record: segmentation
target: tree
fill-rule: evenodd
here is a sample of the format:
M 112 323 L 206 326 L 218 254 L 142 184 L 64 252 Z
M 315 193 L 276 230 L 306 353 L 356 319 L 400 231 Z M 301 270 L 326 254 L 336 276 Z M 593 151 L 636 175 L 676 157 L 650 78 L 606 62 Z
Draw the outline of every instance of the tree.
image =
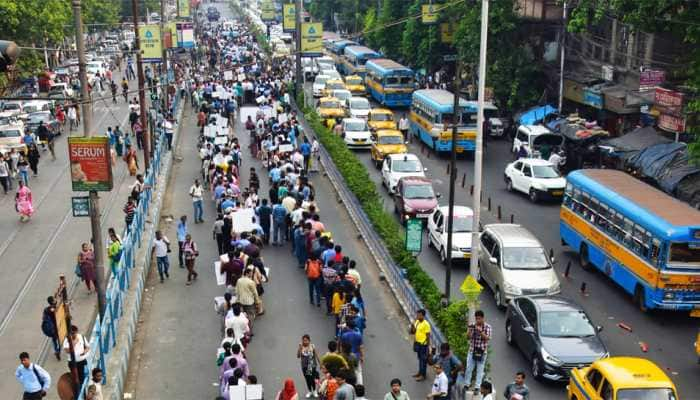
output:
M 384 0 L 382 6 L 380 13 L 377 19 L 377 27 L 378 31 L 377 36 L 381 51 L 389 58 L 396 59 L 400 57 L 400 49 L 402 41 L 402 32 L 404 28 L 404 23 L 396 23 L 406 16 L 405 0 Z
M 371 47 L 377 48 L 381 45 L 379 37 L 379 32 L 377 28 L 378 21 L 377 20 L 376 12 L 374 8 L 370 8 L 367 12 L 364 17 L 363 24 L 363 37 L 366 41 L 366 44 Z
M 436 25 L 427 25 L 422 22 L 421 18 L 414 18 L 421 14 L 421 7 L 424 2 L 420 0 L 415 0 L 406 14 L 410 17 L 405 23 L 402 36 L 401 49 L 402 61 L 408 63 L 416 68 L 425 68 L 428 74 L 438 65 L 437 60 L 442 50 L 439 40 L 439 27 Z

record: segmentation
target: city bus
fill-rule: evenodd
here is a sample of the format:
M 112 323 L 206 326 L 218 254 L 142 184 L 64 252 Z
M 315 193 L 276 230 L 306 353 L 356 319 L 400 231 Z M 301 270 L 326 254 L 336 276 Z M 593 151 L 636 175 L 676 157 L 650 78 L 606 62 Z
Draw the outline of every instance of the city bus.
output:
M 414 71 L 390 59 L 374 59 L 367 61 L 365 66 L 366 71 L 365 82 L 367 89 L 372 97 L 380 104 L 390 107 L 406 107 L 410 106 L 412 100 L 411 95 L 414 89 Z
M 365 66 L 366 62 L 371 59 L 380 58 L 379 54 L 373 50 L 363 46 L 348 46 L 344 48 L 344 54 L 340 61 L 340 72 L 346 75 L 357 75 L 364 77 L 366 71 Z
M 454 114 L 453 109 L 454 96 L 451 92 L 440 89 L 421 89 L 413 92 L 409 120 L 411 134 L 417 137 L 430 148 L 437 152 L 451 152 L 452 136 Z M 458 153 L 475 150 L 476 128 L 476 121 L 475 117 L 477 110 L 475 106 L 461 97 L 459 101 L 458 133 L 456 147 Z
M 360 45 L 356 42 L 351 40 L 343 39 L 331 41 L 326 48 L 328 55 L 333 58 L 336 68 L 340 69 L 341 64 L 341 60 L 344 54 L 344 49 L 349 46 L 355 46 Z
M 584 169 L 571 172 L 567 177 L 567 184 L 560 212 L 560 234 L 562 243 L 569 246 L 578 253 L 580 265 L 585 269 L 597 268 L 632 296 L 637 306 L 643 311 L 650 309 L 681 310 L 690 311 L 691 316 L 700 317 L 700 211 L 633 177 L 622 171 L 602 169 Z

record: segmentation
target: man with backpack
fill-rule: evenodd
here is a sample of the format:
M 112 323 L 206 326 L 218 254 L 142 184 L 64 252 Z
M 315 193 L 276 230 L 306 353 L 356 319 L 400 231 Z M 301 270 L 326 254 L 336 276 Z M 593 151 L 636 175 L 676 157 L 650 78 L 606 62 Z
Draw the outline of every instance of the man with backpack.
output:
M 42 368 L 42 367 L 31 362 L 28 352 L 23 352 L 18 355 L 21 363 L 17 368 L 15 374 L 17 381 L 23 386 L 23 400 L 39 400 L 45 397 L 49 389 L 51 382 L 51 378 L 48 372 Z
M 47 299 L 48 305 L 44 310 L 42 316 L 41 330 L 45 335 L 51 339 L 53 346 L 55 357 L 60 361 L 61 357 L 57 326 L 56 315 L 55 316 L 57 303 L 53 296 L 49 296 Z
M 322 276 L 321 278 L 322 264 L 312 252 L 306 262 L 305 269 L 308 281 L 310 305 L 316 303 L 316 307 L 320 307 L 321 292 Z

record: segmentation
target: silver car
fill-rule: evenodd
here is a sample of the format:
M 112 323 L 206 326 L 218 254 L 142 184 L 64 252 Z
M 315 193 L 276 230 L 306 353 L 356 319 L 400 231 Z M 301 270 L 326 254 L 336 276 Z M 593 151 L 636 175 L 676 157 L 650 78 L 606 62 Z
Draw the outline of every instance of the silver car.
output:
M 479 267 L 480 277 L 492 290 L 496 304 L 501 309 L 514 297 L 524 295 L 552 295 L 560 293 L 560 283 L 552 265 L 553 259 L 550 259 L 542 245 L 536 237 L 524 227 L 514 224 L 491 224 L 485 226 L 480 238 Z

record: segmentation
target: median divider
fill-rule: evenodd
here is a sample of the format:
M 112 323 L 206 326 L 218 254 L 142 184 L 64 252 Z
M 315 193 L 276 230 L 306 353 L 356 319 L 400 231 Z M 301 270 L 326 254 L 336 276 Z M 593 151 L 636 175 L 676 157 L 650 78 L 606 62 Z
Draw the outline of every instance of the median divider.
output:
M 361 162 L 347 147 L 342 139 L 331 132 L 312 108 L 305 106 L 304 92 L 297 95 L 295 107 L 300 111 L 300 120 L 305 128 L 306 135 L 313 134 L 321 144 L 320 160 L 333 186 L 345 205 L 352 220 L 408 319 L 412 321 L 417 310 L 423 308 L 429 312 L 427 318 L 433 327 L 433 336 L 436 346 L 448 341 L 453 352 L 463 359 L 468 355 L 468 341 L 466 333 L 467 319 L 469 311 L 467 301 L 463 299 L 446 304 L 442 293 L 429 275 L 422 269 L 415 256 L 406 250 L 404 242 L 405 231 L 392 215 L 384 210 L 381 197 L 365 166 Z M 301 109 L 297 108 L 299 104 L 304 105 Z

